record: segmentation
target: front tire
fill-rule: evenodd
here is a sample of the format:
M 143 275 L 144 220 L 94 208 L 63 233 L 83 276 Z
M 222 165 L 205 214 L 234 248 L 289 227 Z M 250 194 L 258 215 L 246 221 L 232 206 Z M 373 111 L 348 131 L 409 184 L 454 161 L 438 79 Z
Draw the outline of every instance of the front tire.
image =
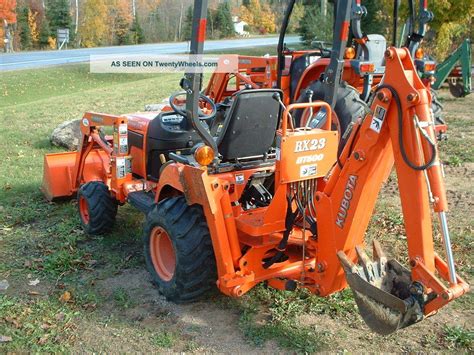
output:
M 81 186 L 77 194 L 78 207 L 81 223 L 84 230 L 87 234 L 94 235 L 100 235 L 108 232 L 114 227 L 118 206 L 116 200 L 112 197 L 108 188 L 103 182 L 96 181 L 92 181 Z
M 189 206 L 183 196 L 164 199 L 157 205 L 152 210 L 147 216 L 144 229 L 144 250 L 146 265 L 154 283 L 167 300 L 177 303 L 193 302 L 199 299 L 214 287 L 217 278 L 215 258 L 210 235 L 201 206 L 195 205 Z

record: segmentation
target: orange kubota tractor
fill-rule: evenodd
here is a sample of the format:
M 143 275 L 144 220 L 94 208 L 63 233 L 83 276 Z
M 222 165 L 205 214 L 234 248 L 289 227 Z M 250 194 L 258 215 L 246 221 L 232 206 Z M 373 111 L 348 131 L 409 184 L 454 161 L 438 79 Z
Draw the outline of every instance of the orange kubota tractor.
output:
M 261 57 L 238 55 L 239 70 L 232 72 L 215 71 L 212 76 L 205 90 L 205 94 L 216 102 L 221 102 L 246 86 L 254 88 L 279 88 L 283 90 L 285 104 L 305 102 L 317 100 L 327 100 L 327 90 L 322 83 L 325 78 L 326 69 L 330 61 L 332 50 L 322 47 L 296 50 L 288 48 L 285 42 L 288 27 L 291 21 L 296 0 L 289 0 L 281 28 L 276 56 L 265 56 Z M 344 46 L 344 64 L 342 74 L 343 85 L 338 85 L 338 95 L 333 95 L 336 101 L 333 106 L 333 125 L 342 136 L 355 120 L 368 113 L 370 101 L 385 72 L 384 52 L 387 48 L 387 39 L 380 34 L 364 34 L 361 24 L 363 17 L 367 15 L 367 9 L 361 4 L 361 0 L 352 0 L 350 15 L 347 19 L 350 23 L 349 29 L 351 46 L 347 46 L 336 37 L 333 42 L 334 47 Z M 422 74 L 426 84 L 430 86 L 436 66 L 435 62 L 424 57 L 423 51 L 420 46 L 426 32 L 427 25 L 433 18 L 432 12 L 428 10 L 427 0 L 419 0 L 417 14 L 415 0 L 407 0 L 408 17 L 405 32 L 404 45 L 409 49 L 418 70 Z M 448 129 L 442 117 L 442 106 L 434 95 L 432 105 L 435 116 L 436 129 L 440 136 Z M 309 109 L 295 110 L 294 118 L 296 126 L 304 126 L 308 119 Z M 398 15 L 400 1 L 394 1 L 393 14 L 394 19 L 392 44 L 397 43 Z M 322 124 L 325 119 L 324 108 L 311 119 L 310 127 L 316 127 Z M 334 1 L 334 14 L 337 14 L 338 1 Z
M 333 110 L 344 62 L 342 58 L 347 39 L 351 0 L 340 0 L 336 18 L 336 35 L 343 45 L 333 47 L 324 83 L 328 100 L 285 105 L 284 93 L 278 89 L 244 89 L 232 96 L 223 115 L 219 118 L 214 100 L 200 93 L 202 75 L 188 72 L 181 83 L 186 95 L 185 103 L 173 94 L 169 107 L 158 113 L 115 115 L 87 112 L 81 123 L 82 139 L 78 152 L 51 154 L 45 157 L 43 191 L 49 200 L 77 196 L 80 219 L 85 231 L 92 234 L 106 233 L 113 226 L 118 206 L 128 202 L 145 213 L 144 246 L 147 267 L 160 292 L 172 302 L 195 301 L 215 285 L 225 295 L 239 297 L 261 282 L 280 289 L 306 288 L 316 295 L 324 297 L 350 286 L 362 316 L 371 329 L 382 334 L 388 334 L 435 314 L 438 309 L 467 292 L 470 286 L 456 274 L 446 217 L 447 202 L 432 115 L 430 92 L 420 80 L 408 49 L 391 47 L 385 51 L 386 72 L 375 93 L 370 112 L 356 122 L 345 141 L 340 140 L 338 131 L 331 128 Z M 407 239 L 408 267 L 385 255 L 377 240 L 373 245 L 373 260 L 364 253 L 364 236 L 381 187 L 394 166 L 397 174 Z M 206 24 L 207 0 L 197 0 L 195 4 L 191 54 L 202 54 Z M 293 112 L 302 109 L 326 111 L 326 120 L 320 128 L 295 127 Z M 445 261 L 434 249 L 431 210 L 438 214 L 445 250 Z M 101 133 L 101 126 L 113 126 L 114 134 L 111 139 Z

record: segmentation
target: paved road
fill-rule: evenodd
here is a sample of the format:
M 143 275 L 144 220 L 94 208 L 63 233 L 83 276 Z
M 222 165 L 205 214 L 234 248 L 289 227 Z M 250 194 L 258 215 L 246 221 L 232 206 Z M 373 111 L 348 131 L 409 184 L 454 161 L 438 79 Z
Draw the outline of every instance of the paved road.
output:
M 60 65 L 72 63 L 77 63 L 88 62 L 91 55 L 124 54 L 174 54 L 183 53 L 188 50 L 188 42 L 147 44 L 140 45 L 107 47 L 76 49 L 57 51 L 46 51 L 24 52 L 9 54 L 0 54 L 0 71 L 8 71 L 21 69 L 40 68 L 48 66 Z M 218 50 L 261 46 L 276 45 L 278 41 L 278 37 L 266 37 L 262 38 L 251 38 L 231 40 L 224 40 L 206 41 L 205 46 L 205 50 Z M 286 43 L 291 44 L 299 42 L 299 36 L 287 36 Z

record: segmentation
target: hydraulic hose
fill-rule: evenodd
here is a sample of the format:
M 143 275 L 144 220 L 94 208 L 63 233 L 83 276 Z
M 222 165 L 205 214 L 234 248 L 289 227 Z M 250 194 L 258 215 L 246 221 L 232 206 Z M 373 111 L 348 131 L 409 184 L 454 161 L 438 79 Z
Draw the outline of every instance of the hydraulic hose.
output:
M 424 139 L 426 139 L 430 147 L 431 151 L 431 157 L 427 163 L 422 165 L 417 165 L 410 160 L 406 152 L 403 137 L 403 118 L 402 107 L 400 98 L 398 94 L 394 88 L 388 85 L 380 85 L 377 89 L 376 93 L 382 89 L 388 89 L 391 93 L 396 103 L 397 108 L 398 120 L 399 136 L 398 136 L 401 155 L 405 163 L 411 168 L 418 171 L 426 170 L 433 165 L 437 157 L 437 153 L 435 144 L 428 139 L 422 135 Z

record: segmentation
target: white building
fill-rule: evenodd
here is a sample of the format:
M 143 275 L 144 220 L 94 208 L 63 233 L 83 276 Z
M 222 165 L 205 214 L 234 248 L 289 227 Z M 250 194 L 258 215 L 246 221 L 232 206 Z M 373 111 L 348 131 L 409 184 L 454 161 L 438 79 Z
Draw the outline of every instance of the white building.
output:
M 245 30 L 245 27 L 248 26 L 248 23 L 244 21 L 240 21 L 238 17 L 236 16 L 233 17 L 234 28 L 235 32 L 239 35 L 245 37 L 249 35 L 249 32 Z

